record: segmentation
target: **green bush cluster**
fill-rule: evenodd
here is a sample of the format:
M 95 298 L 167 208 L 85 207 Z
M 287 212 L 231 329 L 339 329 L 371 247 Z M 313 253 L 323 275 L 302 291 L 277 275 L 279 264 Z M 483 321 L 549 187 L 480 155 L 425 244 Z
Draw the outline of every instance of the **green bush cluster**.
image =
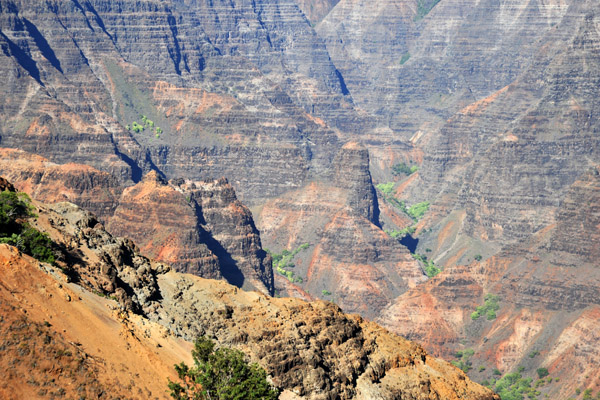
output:
M 433 261 L 429 260 L 428 259 L 426 255 L 418 254 L 413 254 L 414 258 L 420 261 L 424 264 L 424 269 L 427 276 L 431 278 L 435 276 L 441 272 L 441 269 L 435 265 Z
M 429 209 L 430 203 L 426 201 L 424 202 L 418 203 L 410 207 L 407 212 L 409 216 L 410 216 L 416 221 L 420 220 L 428 210 Z
M 157 138 L 164 132 L 160 127 L 154 125 L 156 124 L 144 115 L 141 115 L 142 124 L 140 124 L 136 121 L 133 121 L 131 125 L 126 125 L 126 129 L 132 131 L 136 133 L 142 133 L 147 127 L 155 132 Z
M 451 361 L 451 363 L 466 373 L 472 369 L 472 364 L 470 360 L 474 353 L 474 349 L 466 349 L 462 351 L 457 351 L 455 355 L 459 360 Z
M 410 226 L 408 227 L 401 229 L 403 230 L 397 230 L 387 231 L 385 232 L 393 238 L 400 239 L 410 234 L 411 236 L 416 231 L 416 227 L 414 226 Z
M 376 188 L 380 190 L 383 194 L 390 196 L 393 196 L 394 182 L 388 182 L 386 183 L 381 183 L 377 185 L 376 184 Z
M 290 252 L 288 249 L 284 249 L 281 254 L 271 253 L 268 249 L 264 249 L 271 255 L 273 261 L 273 265 L 278 273 L 286 277 L 289 281 L 293 283 L 295 282 L 302 283 L 303 279 L 300 277 L 296 277 L 293 271 L 288 270 L 295 267 L 293 259 L 299 252 L 308 248 L 311 244 L 305 243 L 297 248 Z
M 26 221 L 27 217 L 35 216 L 33 212 L 34 208 L 31 204 L 29 198 L 26 194 L 6 191 L 0 192 L 0 243 L 9 244 L 16 247 L 21 251 L 41 261 L 49 263 L 54 263 L 55 259 L 52 249 L 52 242 L 48 236 L 29 225 Z
M 410 166 L 404 163 L 399 163 L 392 166 L 392 174 L 396 176 L 403 174 L 408 176 L 414 173 L 418 170 L 418 166 L 414 165 Z M 403 57 L 401 61 L 401 64 L 402 64 L 407 61 L 410 56 L 407 52 Z M 407 56 L 406 60 L 403 59 Z M 405 61 L 403 63 L 402 60 L 403 60 Z
M 201 337 L 196 340 L 192 355 L 194 362 L 194 366 L 190 367 L 184 363 L 174 366 L 181 382 L 168 382 L 171 397 L 177 400 L 272 400 L 278 399 L 279 392 L 267 381 L 265 370 L 255 363 L 251 364 L 245 361 L 242 351 L 226 348 L 215 349 L 215 343 L 206 337 Z
M 531 399 L 535 398 L 542 393 L 531 387 L 532 378 L 523 378 L 521 374 L 516 372 L 505 375 L 493 384 L 494 391 L 499 394 L 502 400 L 523 400 L 526 396 Z
M 485 315 L 487 320 L 492 320 L 496 318 L 496 313 L 500 307 L 498 303 L 499 297 L 495 295 L 489 293 L 484 297 L 484 306 L 478 306 L 475 311 L 471 315 L 471 320 L 477 320 L 480 316 Z

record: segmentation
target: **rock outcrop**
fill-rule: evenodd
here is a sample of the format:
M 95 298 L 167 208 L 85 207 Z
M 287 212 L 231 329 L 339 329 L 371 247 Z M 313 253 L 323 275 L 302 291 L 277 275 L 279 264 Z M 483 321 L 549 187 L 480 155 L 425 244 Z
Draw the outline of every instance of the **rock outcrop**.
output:
M 113 234 L 131 237 L 141 248 L 141 252 L 147 256 L 170 264 L 179 271 L 214 279 L 223 278 L 240 287 L 260 290 L 268 294 L 273 294 L 274 288 L 271 262 L 261 245 L 259 234 L 255 227 L 250 211 L 237 200 L 233 189 L 226 180 L 195 182 L 174 179 L 169 183 L 152 171 L 138 184 L 124 190 L 115 213 L 107 227 Z
M 42 157 L 18 150 L 2 148 L 0 152 L 0 174 L 15 184 L 18 190 L 27 192 L 35 199 L 48 203 L 68 201 L 94 213 L 100 220 L 106 223 L 113 214 L 117 206 L 122 189 L 122 185 L 113 175 L 96 169 L 88 165 L 71 163 L 65 164 L 56 164 Z
M 35 223 L 38 228 L 48 232 L 63 254 L 77 257 L 79 262 L 73 263 L 71 259 L 58 263 L 62 270 L 76 272 L 81 279 L 72 283 L 70 276 L 21 254 L 9 246 L 0 246 L 2 300 L 0 311 L 9 310 L 13 319 L 18 315 L 27 322 L 12 330 L 13 338 L 28 334 L 23 329 L 36 324 L 49 340 L 44 355 L 56 347 L 64 350 L 57 359 L 68 363 L 75 351 L 81 360 L 79 371 L 91 371 L 99 383 L 84 390 L 94 391 L 107 389 L 106 395 L 118 394 L 122 385 L 128 385 L 132 397 L 166 396 L 156 388 L 165 384 L 166 365 L 178 356 L 187 361 L 190 354 L 182 356 L 184 347 L 176 337 L 192 340 L 198 335 L 205 335 L 216 340 L 218 345 L 239 348 L 264 367 L 277 387 L 308 399 L 353 398 L 359 399 L 408 397 L 418 399 L 498 399 L 497 395 L 468 379 L 461 371 L 446 363 L 431 357 L 420 347 L 356 316 L 344 315 L 336 305 L 324 302 L 309 303 L 291 298 L 274 299 L 257 292 L 244 292 L 229 284 L 177 273 L 140 255 L 129 240 L 111 237 L 89 214 L 68 203 L 61 203 L 50 208 L 36 203 L 39 215 Z M 116 295 L 121 307 L 128 309 L 128 300 L 138 305 L 141 316 L 118 310 L 114 301 L 97 296 L 84 288 L 99 287 L 88 279 L 115 276 L 115 289 L 104 286 L 104 293 Z M 52 373 L 41 363 L 32 365 L 28 376 L 54 390 L 49 377 Z M 27 388 L 37 384 L 18 375 L 19 367 L 13 363 L 9 369 L 13 384 Z M 25 357 L 38 346 L 29 337 L 21 348 L 20 357 Z M 12 339 L 5 338 L 6 355 L 13 354 Z M 125 366 L 118 374 L 112 372 L 117 365 Z M 99 360 L 106 368 L 93 368 Z M 134 375 L 138 377 L 130 382 L 122 380 Z M 119 289 L 126 291 L 124 298 L 118 295 Z M 77 382 L 82 375 L 74 374 Z M 116 308 L 115 313 L 105 306 Z

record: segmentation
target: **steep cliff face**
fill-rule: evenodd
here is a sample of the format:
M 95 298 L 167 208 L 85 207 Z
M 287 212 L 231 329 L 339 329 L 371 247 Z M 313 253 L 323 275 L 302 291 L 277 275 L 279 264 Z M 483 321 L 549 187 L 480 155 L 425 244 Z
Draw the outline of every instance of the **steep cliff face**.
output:
M 55 164 L 42 157 L 18 150 L 5 148 L 0 150 L 0 174 L 13 182 L 19 190 L 30 193 L 33 198 L 48 203 L 67 201 L 74 203 L 92 212 L 101 220 L 105 222 L 112 216 L 117 206 L 122 189 L 120 182 L 111 174 L 96 169 L 87 165 L 70 163 L 66 164 Z
M 569 397 L 576 388 L 592 388 L 598 378 L 595 369 L 598 355 L 591 344 L 596 338 L 591 332 L 599 301 L 597 288 L 600 281 L 597 265 L 598 233 L 598 204 L 600 193 L 600 175 L 597 165 L 581 176 L 568 190 L 558 210 L 555 224 L 540 231 L 520 244 L 510 245 L 488 260 L 445 269 L 441 274 L 418 288 L 400 296 L 394 304 L 382 311 L 379 322 L 392 330 L 415 340 L 420 340 L 437 355 L 450 356 L 458 350 L 474 349 L 472 378 L 490 379 L 489 367 L 496 367 L 503 373 L 513 372 L 521 366 L 525 367 L 523 375 L 534 377 L 536 368 L 547 368 L 552 376 L 560 376 L 561 383 L 555 382 L 544 386 L 542 392 L 557 398 Z M 492 304 L 484 297 L 490 294 L 495 295 L 498 307 L 488 319 L 486 304 Z M 478 307 L 484 307 L 479 316 L 472 316 Z M 487 369 L 477 371 L 479 364 Z M 567 363 L 573 367 L 568 371 Z
M 293 267 L 276 267 L 276 273 L 287 274 L 289 279 L 315 297 L 333 300 L 348 312 L 356 312 L 372 319 L 381 308 L 401 293 L 425 280 L 426 276 L 406 248 L 390 237 L 379 228 L 378 202 L 370 178 L 368 153 L 363 146 L 352 142 L 345 145 L 336 157 L 336 169 L 331 181 L 316 181 L 301 189 L 269 202 L 260 211 L 258 223 L 265 246 L 275 252 L 300 250 L 292 258 Z
M 252 202 L 280 194 L 293 186 L 299 187 L 308 176 L 329 173 L 333 156 L 339 148 L 335 134 L 325 124 L 357 126 L 350 98 L 346 95 L 341 77 L 330 61 L 326 50 L 293 0 L 283 2 L 233 3 L 122 1 L 61 2 L 55 6 L 5 0 L 1 23 L 5 76 L 14 76 L 3 87 L 5 98 L 12 98 L 1 109 L 6 121 L 1 131 L 3 147 L 16 147 L 45 156 L 52 161 L 87 163 L 114 174 L 122 181 L 138 181 L 143 173 L 158 167 L 168 177 L 187 176 L 193 179 L 212 179 L 227 175 L 244 200 Z M 143 132 L 134 133 L 134 122 L 145 126 Z M 141 119 L 142 114 L 152 122 L 151 126 Z M 272 171 L 285 171 L 281 178 Z
M 249 210 L 238 201 L 232 188 L 225 180 L 198 182 L 173 179 L 170 184 L 152 171 L 140 183 L 124 190 L 118 206 L 107 227 L 115 235 L 129 236 L 140 245 L 142 253 L 152 258 L 168 263 L 180 271 L 214 279 L 223 278 L 238 286 L 250 289 L 255 288 L 269 294 L 274 291 L 271 263 L 261 246 L 260 239 Z
M 446 363 L 431 357 L 418 345 L 396 336 L 357 316 L 344 315 L 336 305 L 323 302 L 309 303 L 295 299 L 274 299 L 257 292 L 244 292 L 226 283 L 177 273 L 140 255 L 129 240 L 111 237 L 89 214 L 66 202 L 49 208 L 36 202 L 38 216 L 34 226 L 49 233 L 65 258 L 58 266 L 71 275 L 19 253 L 14 248 L 4 245 L 0 246 L 2 314 L 12 336 L 4 340 L 7 351 L 2 353 L 1 363 L 8 363 L 7 356 L 17 353 L 14 341 L 19 340 L 18 360 L 30 360 L 33 351 L 42 356 L 23 376 L 20 363 L 12 363 L 3 377 L 4 392 L 8 376 L 25 396 L 39 383 L 53 393 L 63 381 L 45 361 L 54 355 L 53 365 L 64 365 L 64 371 L 88 393 L 107 391 L 104 395 L 117 395 L 124 385 L 133 398 L 165 397 L 166 377 L 173 378 L 172 364 L 179 360 L 189 361 L 189 346 L 181 338 L 191 340 L 201 334 L 215 339 L 219 345 L 239 348 L 265 368 L 276 386 L 288 394 L 310 399 L 340 398 L 357 399 L 408 397 L 418 399 L 499 399 L 496 395 L 465 377 L 462 372 Z M 87 277 L 113 277 L 114 287 L 105 289 L 102 293 L 117 294 L 117 301 L 101 297 L 88 291 L 100 289 L 94 282 L 86 282 Z M 35 328 L 47 339 L 43 347 L 27 333 Z M 85 377 L 93 373 L 95 383 L 91 384 Z M 118 308 L 118 304 L 139 314 L 133 314 Z M 71 387 L 55 393 L 66 396 Z M 73 368 L 75 355 L 80 363 Z M 72 283 L 71 276 L 82 278 Z

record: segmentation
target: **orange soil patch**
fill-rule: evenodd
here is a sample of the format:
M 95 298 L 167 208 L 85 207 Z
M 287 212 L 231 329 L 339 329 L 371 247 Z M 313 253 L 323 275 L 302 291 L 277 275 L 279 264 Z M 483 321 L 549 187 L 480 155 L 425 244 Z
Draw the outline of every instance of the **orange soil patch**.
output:
M 76 398 L 75 393 L 80 384 L 86 390 L 108 390 L 108 399 L 112 396 L 124 398 L 168 398 L 167 379 L 176 379 L 173 365 L 181 361 L 190 362 L 191 344 L 170 336 L 163 327 L 135 315 L 127 315 L 116 310 L 116 302 L 95 295 L 74 284 L 64 282 L 39 268 L 36 260 L 26 256 L 21 256 L 15 248 L 0 244 L 0 295 L 2 307 L 14 307 L 16 311 L 10 311 L 10 317 L 14 321 L 25 318 L 30 328 L 16 331 L 12 341 L 18 341 L 20 347 L 27 348 L 40 361 L 33 364 L 25 350 L 19 361 L 9 354 L 0 353 L 2 364 L 11 366 L 11 381 L 6 374 L 0 385 L 4 391 L 18 387 L 25 396 L 16 398 L 37 398 L 43 389 L 53 393 L 63 388 L 63 397 Z M 30 339 L 31 330 L 50 336 L 51 347 L 40 347 L 38 341 Z M 46 384 L 54 377 L 57 386 Z

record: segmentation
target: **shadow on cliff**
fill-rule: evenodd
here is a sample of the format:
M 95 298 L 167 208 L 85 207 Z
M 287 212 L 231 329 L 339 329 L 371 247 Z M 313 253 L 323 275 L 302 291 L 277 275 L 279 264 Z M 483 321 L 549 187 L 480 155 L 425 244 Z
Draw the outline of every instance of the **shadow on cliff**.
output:
M 209 250 L 218 258 L 221 275 L 226 279 L 228 283 L 240 288 L 244 285 L 245 279 L 244 275 L 237 265 L 237 262 L 232 257 L 230 253 L 215 239 L 207 231 L 200 227 L 198 227 L 200 238 L 202 243 L 205 243 Z
M 405 235 L 400 241 L 400 244 L 404 245 L 410 252 L 411 254 L 415 254 L 419 240 L 420 239 L 416 238 L 409 234 Z

